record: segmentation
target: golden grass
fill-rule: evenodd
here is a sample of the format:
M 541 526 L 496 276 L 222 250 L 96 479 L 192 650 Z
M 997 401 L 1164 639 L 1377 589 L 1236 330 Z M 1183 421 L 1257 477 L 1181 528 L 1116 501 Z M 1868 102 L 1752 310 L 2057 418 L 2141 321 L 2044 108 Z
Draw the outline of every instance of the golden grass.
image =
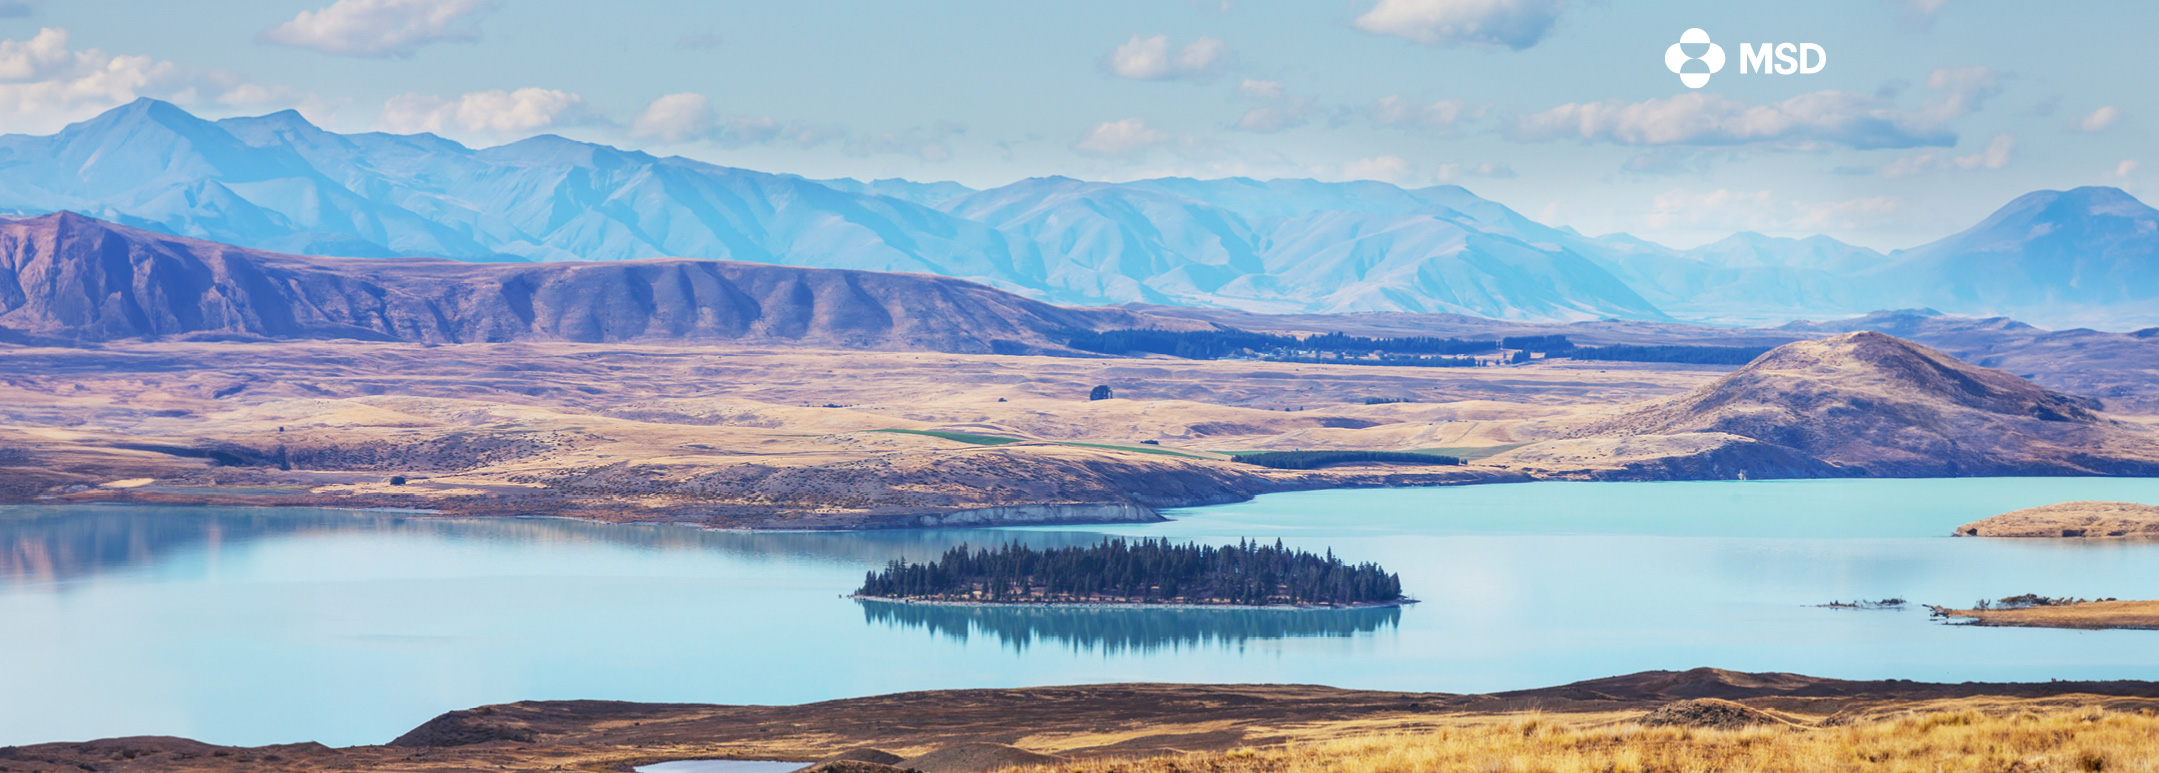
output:
M 1739 729 L 1648 727 L 1636 724 L 1572 725 L 1531 713 L 1507 721 L 1439 727 L 1426 732 L 1391 734 L 1135 760 L 1100 759 L 1032 769 L 1038 773 L 1421 773 L 1425 771 L 1474 771 L 1498 773 L 1610 773 L 1680 771 L 2159 771 L 2159 716 L 2095 709 L 1992 715 L 1974 710 L 1936 713 L 1841 726 L 1816 727 L 1758 726 Z
M 2147 600 L 2099 601 L 2008 609 L 1944 609 L 1943 614 L 1952 617 L 1975 619 L 1984 625 L 1998 626 L 2100 629 L 2120 628 L 2159 629 L 2159 601 Z

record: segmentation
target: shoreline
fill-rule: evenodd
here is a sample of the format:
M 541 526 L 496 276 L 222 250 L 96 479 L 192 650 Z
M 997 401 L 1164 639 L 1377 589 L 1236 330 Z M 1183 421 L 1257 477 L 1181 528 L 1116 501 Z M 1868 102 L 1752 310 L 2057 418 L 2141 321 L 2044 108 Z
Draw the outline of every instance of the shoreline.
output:
M 710 516 L 698 521 L 694 504 L 634 514 L 561 496 L 550 502 L 532 502 L 527 510 L 497 499 L 454 499 L 426 503 L 388 502 L 363 494 L 342 502 L 326 495 L 285 496 L 208 491 L 172 492 L 97 487 L 88 491 L 0 502 L 0 506 L 62 506 L 85 505 L 289 508 L 396 513 L 449 518 L 559 518 L 611 524 L 658 524 L 688 526 L 719 531 L 793 533 L 894 531 L 982 528 L 1128 525 L 1168 522 L 1158 511 L 1250 502 L 1260 495 L 1306 491 L 1451 487 L 1559 480 L 1510 470 L 1483 468 L 1464 475 L 1458 467 L 1442 473 L 1382 473 L 1377 476 L 1300 471 L 1284 476 L 1255 472 L 1250 484 L 1228 496 L 1209 496 L 1150 505 L 1129 502 L 1036 502 L 915 511 L 772 518 L 784 509 L 753 516 Z M 1043 510 L 1065 510 L 1076 515 L 1041 517 Z
M 579 507 L 538 507 L 528 511 L 507 511 L 496 501 L 481 507 L 459 507 L 466 502 L 443 502 L 432 508 L 400 504 L 322 501 L 321 497 L 282 501 L 259 495 L 201 493 L 110 496 L 134 490 L 99 489 L 93 493 L 107 495 L 77 498 L 81 495 L 45 496 L 24 500 L 0 501 L 0 506 L 47 507 L 94 506 L 139 507 L 216 507 L 262 509 L 310 509 L 454 519 L 551 518 L 603 524 L 676 526 L 737 533 L 814 533 L 941 530 L 955 528 L 1027 528 L 1131 525 L 1171 521 L 1161 512 L 1250 502 L 1264 495 L 1330 491 L 1429 489 L 1540 483 L 1778 483 L 1925 480 L 2059 480 L 2065 478 L 2096 480 L 2124 480 L 2133 476 L 2099 475 L 2065 476 L 1997 475 L 1964 478 L 1953 476 L 1868 476 L 1853 478 L 1781 478 L 1725 479 L 1666 478 L 1652 479 L 1581 477 L 1569 474 L 1486 468 L 1478 476 L 1437 481 L 1376 482 L 1357 478 L 1330 481 L 1290 480 L 1231 499 L 1212 498 L 1143 507 L 1157 516 L 1148 520 L 1058 519 L 989 523 L 922 524 L 921 519 L 1017 507 L 1108 506 L 1112 503 L 1041 503 L 916 513 L 863 515 L 855 524 L 794 524 L 791 519 L 731 523 L 682 519 L 679 513 L 644 518 L 619 516 L 614 511 Z M 1996 539 L 2062 539 L 2070 542 L 2077 538 L 2043 537 L 1992 537 Z M 2134 542 L 2146 540 L 2116 537 L 2097 541 Z M 1953 537 L 1972 536 L 1952 532 Z
M 2043 628 L 2092 631 L 2107 630 L 2159 630 L 2159 600 L 2101 600 L 2071 603 L 1988 609 L 1954 609 L 1928 605 L 1931 613 L 1947 620 L 1961 620 L 1970 622 L 1952 622 L 1947 624 L 1976 627 Z
M 1302 605 L 1270 605 L 1116 602 L 990 602 L 913 599 L 848 594 L 843 597 L 851 600 L 895 604 L 982 608 L 1080 609 L 1251 610 L 1297 611 L 1344 611 L 1362 609 L 1399 608 L 1420 603 L 1420 599 L 1406 598 L 1383 602 L 1367 602 L 1348 604 Z

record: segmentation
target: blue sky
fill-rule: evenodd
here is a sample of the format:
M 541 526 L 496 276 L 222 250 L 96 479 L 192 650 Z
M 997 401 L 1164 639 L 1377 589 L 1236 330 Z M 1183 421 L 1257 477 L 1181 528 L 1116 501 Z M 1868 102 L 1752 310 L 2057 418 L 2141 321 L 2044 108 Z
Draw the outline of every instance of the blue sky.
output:
M 1052 173 L 1108 181 L 1168 175 L 1381 179 L 1411 187 L 1451 181 L 1545 221 L 1596 233 L 1620 230 L 1683 247 L 1746 229 L 1790 236 L 1818 233 L 1885 249 L 1913 246 L 1969 225 L 2014 196 L 2035 189 L 2111 184 L 2151 200 L 2159 94 L 2136 75 L 2159 4 L 2144 2 L 2017 3 L 1982 0 L 1855 0 L 1811 3 L 1536 0 L 1409 0 L 1020 3 L 727 2 L 658 0 L 602 4 L 546 0 L 228 0 L 215 5 L 127 0 L 0 0 L 0 131 L 45 133 L 141 95 L 169 99 L 209 117 L 293 108 L 334 131 L 430 131 L 480 146 L 548 133 L 737 166 L 809 176 L 954 180 L 979 188 Z M 1729 59 L 1704 89 L 1688 89 L 1664 66 L 1664 51 L 1690 26 L 1705 29 Z M 1829 55 L 1820 74 L 1738 74 L 1739 43 L 1818 43 Z

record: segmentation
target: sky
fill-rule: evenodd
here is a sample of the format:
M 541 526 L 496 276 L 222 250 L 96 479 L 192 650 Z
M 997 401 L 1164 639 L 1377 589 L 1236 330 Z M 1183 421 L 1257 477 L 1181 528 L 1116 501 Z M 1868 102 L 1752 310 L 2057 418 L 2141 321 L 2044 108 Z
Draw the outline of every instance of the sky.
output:
M 141 96 L 167 99 L 208 118 L 292 109 L 332 131 L 431 132 L 481 147 L 545 133 L 763 171 L 829 177 L 952 180 L 981 189 L 1048 174 L 1111 182 L 1164 176 L 1383 180 L 1408 187 L 1455 183 L 1544 222 L 1596 234 L 1621 231 L 1683 248 L 1745 230 L 1790 236 L 1821 234 L 1883 250 L 1912 247 L 1968 227 L 2014 197 L 2034 190 L 2108 184 L 2153 201 L 2159 92 L 2138 75 L 2159 2 L 2039 3 L 1982 0 L 1834 0 L 1807 3 L 1580 0 L 1169 0 L 1054 3 L 651 0 L 224 0 L 214 4 L 132 0 L 0 0 L 0 132 L 45 134 Z M 1741 44 L 1813 43 L 1827 54 L 1819 73 L 1741 73 Z M 1725 53 L 1724 65 L 1698 90 L 1667 68 L 1666 51 L 1696 27 Z

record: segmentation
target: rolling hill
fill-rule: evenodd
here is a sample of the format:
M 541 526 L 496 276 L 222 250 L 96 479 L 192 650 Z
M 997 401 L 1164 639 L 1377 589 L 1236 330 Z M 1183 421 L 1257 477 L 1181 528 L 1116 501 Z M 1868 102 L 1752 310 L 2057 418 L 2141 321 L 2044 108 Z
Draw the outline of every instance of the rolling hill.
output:
M 1866 331 L 1782 345 L 1731 374 L 1689 392 L 1590 423 L 1563 439 L 1512 451 L 1511 461 L 1534 464 L 1606 454 L 1617 467 L 1637 473 L 1693 464 L 1727 465 L 1706 477 L 1806 477 L 1837 476 L 1918 477 L 2006 475 L 2159 475 L 2159 438 L 2150 429 L 2097 414 L 2098 401 L 2047 390 L 2006 372 L 1973 366 L 1930 348 L 1878 332 Z

